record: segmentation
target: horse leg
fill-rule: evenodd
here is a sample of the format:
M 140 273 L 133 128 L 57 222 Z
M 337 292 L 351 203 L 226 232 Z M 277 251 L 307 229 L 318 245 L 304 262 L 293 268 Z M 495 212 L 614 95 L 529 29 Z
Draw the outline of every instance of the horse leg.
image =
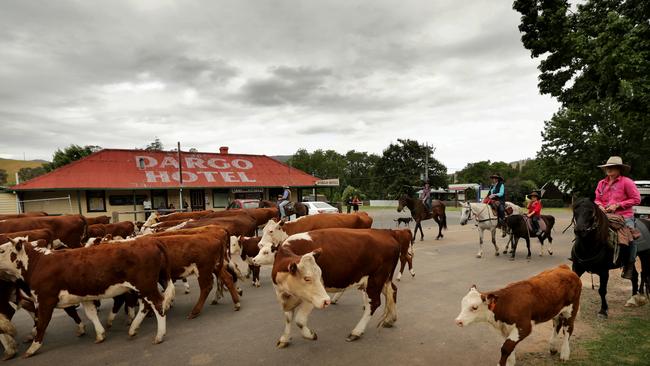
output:
M 598 291 L 601 298 L 601 308 L 598 314 L 599 317 L 606 319 L 608 318 L 608 305 L 606 299 L 608 279 L 609 279 L 609 271 L 606 269 L 599 274 L 600 282 L 600 286 Z
M 434 221 L 438 224 L 439 228 L 439 232 L 436 238 L 436 240 L 438 240 L 443 237 L 442 232 L 442 225 L 441 221 L 437 215 L 433 216 Z
M 495 250 L 495 256 L 499 256 L 499 249 L 496 242 L 496 228 L 495 228 L 491 230 L 491 234 L 492 242 L 494 246 Z
M 553 239 L 551 235 L 551 230 L 548 230 L 548 231 L 545 236 L 548 240 L 548 245 L 547 250 L 549 254 L 549 255 L 553 255 L 552 247 L 552 243 Z
M 477 229 L 479 233 L 479 251 L 476 256 L 477 258 L 481 258 L 483 253 L 483 231 L 479 226 Z
M 507 243 L 503 251 L 503 254 L 507 254 L 510 247 L 511 247 L 513 238 L 513 235 L 511 234 Z
M 526 242 L 528 254 L 527 255 L 527 259 L 529 259 L 531 258 L 530 241 L 530 237 L 527 237 L 525 238 Z
M 637 305 L 636 299 L 639 288 L 638 279 L 638 273 L 635 266 L 633 270 L 633 274 L 631 279 L 630 280 L 632 284 L 632 295 L 627 301 L 624 306 L 627 307 L 636 307 Z
M 424 239 L 423 230 L 421 223 L 421 221 L 419 221 L 417 225 L 418 225 L 420 231 L 421 237 L 421 241 L 425 240 Z
M 415 220 L 417 221 L 416 222 L 415 226 L 413 230 L 413 236 L 412 234 L 411 244 L 414 244 L 417 232 L 418 225 L 420 225 L 420 221 Z
M 516 251 L 519 239 L 520 239 L 519 237 L 513 234 L 512 241 L 511 251 L 511 255 L 510 259 L 512 262 L 515 258 Z

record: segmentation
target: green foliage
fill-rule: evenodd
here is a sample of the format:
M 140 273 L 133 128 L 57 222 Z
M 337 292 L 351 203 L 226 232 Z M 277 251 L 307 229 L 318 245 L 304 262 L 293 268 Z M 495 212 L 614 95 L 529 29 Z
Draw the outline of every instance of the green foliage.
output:
M 347 186 L 343 191 L 341 195 L 341 201 L 345 203 L 352 199 L 355 195 L 359 197 L 359 199 L 363 200 L 364 199 L 364 195 L 356 188 L 352 186 Z
M 561 199 L 542 199 L 542 204 L 544 208 L 560 208 L 565 207 L 565 202 Z
M 506 185 L 506 199 L 518 205 L 523 206 L 524 204 L 526 194 L 527 195 L 537 188 L 535 182 L 528 180 L 522 180 L 518 177 L 507 180 L 505 183 Z
M 28 167 L 21 168 L 18 172 L 18 177 L 19 175 L 20 182 L 24 182 L 36 177 L 44 174 L 48 171 L 42 166 L 40 167 L 36 167 L 32 168 Z
M 46 163 L 43 165 L 46 171 L 49 172 L 74 161 L 78 160 L 102 149 L 100 146 L 91 145 L 87 145 L 83 147 L 73 144 L 63 149 L 57 149 L 53 156 L 51 163 Z
M 595 167 L 612 155 L 621 155 L 626 163 L 632 165 L 631 177 L 644 179 L 650 177 L 650 162 L 647 158 L 650 154 L 650 131 L 647 127 L 650 123 L 650 25 L 649 21 L 650 3 L 646 1 L 600 0 L 589 0 L 577 6 L 576 11 L 570 11 L 568 1 L 516 0 L 512 7 L 522 14 L 520 29 L 523 43 L 533 57 L 545 57 L 540 63 L 539 90 L 556 98 L 563 104 L 550 120 L 545 122 L 542 148 L 538 155 L 542 169 L 551 180 L 556 180 L 577 195 L 592 195 L 597 181 L 603 174 Z
M 456 181 L 460 183 L 479 183 L 484 187 L 489 187 L 491 184 L 491 180 L 489 176 L 496 173 L 500 174 L 506 181 L 518 175 L 518 171 L 511 167 L 508 163 L 502 162 L 491 162 L 488 160 L 469 164 L 461 170 L 456 173 Z
M 158 137 L 156 136 L 154 141 L 148 144 L 145 148 L 145 150 L 150 151 L 163 151 L 164 149 L 164 147 L 162 143 Z
M 0 169 L 0 186 L 6 184 L 8 180 L 8 175 L 6 170 L 4 169 Z

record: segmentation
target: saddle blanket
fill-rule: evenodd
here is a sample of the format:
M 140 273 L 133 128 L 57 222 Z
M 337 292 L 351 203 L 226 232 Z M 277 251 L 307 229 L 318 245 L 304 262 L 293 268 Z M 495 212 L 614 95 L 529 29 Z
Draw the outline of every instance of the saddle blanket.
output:
M 527 225 L 529 232 L 533 235 L 535 234 L 534 230 L 532 226 L 532 219 L 525 215 L 523 215 L 525 221 Z M 547 226 L 545 221 L 541 216 L 538 221 L 540 229 L 542 232 L 546 232 Z

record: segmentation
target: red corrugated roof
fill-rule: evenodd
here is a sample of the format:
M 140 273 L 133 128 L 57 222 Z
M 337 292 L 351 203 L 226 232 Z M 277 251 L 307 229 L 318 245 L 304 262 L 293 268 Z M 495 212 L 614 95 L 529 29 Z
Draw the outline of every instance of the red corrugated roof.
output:
M 180 186 L 178 170 L 177 152 L 160 152 L 136 150 L 105 149 L 46 174 L 12 187 L 13 190 L 87 189 L 132 189 L 175 188 Z M 284 185 L 297 186 L 313 186 L 318 179 L 306 173 L 263 155 L 255 155 L 181 152 L 183 187 L 275 187 Z

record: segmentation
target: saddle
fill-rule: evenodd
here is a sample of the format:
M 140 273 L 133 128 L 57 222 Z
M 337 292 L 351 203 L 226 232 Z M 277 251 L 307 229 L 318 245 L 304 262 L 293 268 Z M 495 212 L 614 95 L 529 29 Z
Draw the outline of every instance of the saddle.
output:
M 531 234 L 535 234 L 534 230 L 532 226 L 532 219 L 525 215 L 523 215 L 524 220 L 526 223 L 528 230 Z M 547 227 L 546 220 L 542 217 L 538 220 L 539 226 L 539 230 L 543 232 L 546 232 Z
M 285 212 L 288 211 L 294 211 L 294 204 L 293 202 L 289 202 L 286 206 L 285 204 Z
M 617 244 L 627 246 L 632 241 L 640 237 L 640 232 L 627 226 L 624 218 L 620 215 L 611 214 L 607 214 L 609 225 L 609 229 L 615 231 L 617 235 Z

